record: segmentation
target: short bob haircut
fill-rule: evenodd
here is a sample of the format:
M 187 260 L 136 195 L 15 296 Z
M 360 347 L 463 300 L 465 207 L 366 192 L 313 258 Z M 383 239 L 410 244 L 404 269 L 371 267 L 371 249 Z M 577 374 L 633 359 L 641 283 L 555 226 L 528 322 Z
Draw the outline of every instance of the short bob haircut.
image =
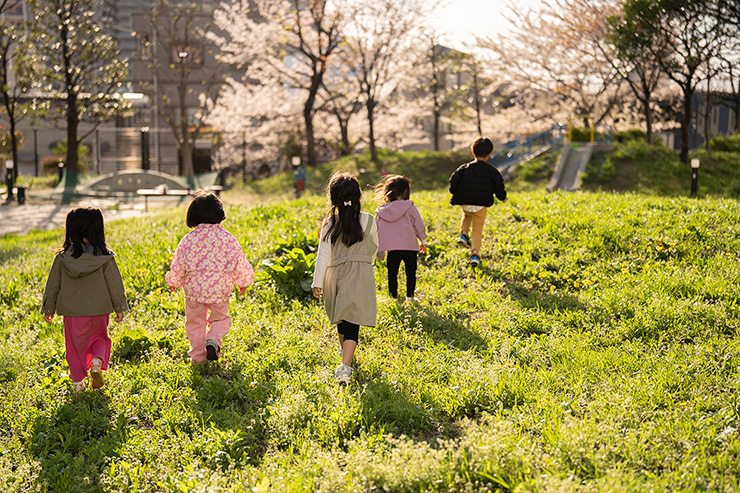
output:
M 475 157 L 480 158 L 484 158 L 493 152 L 494 146 L 490 139 L 482 137 L 475 140 L 471 147 L 472 152 Z
M 225 219 L 225 215 L 222 203 L 217 195 L 210 191 L 201 190 L 196 193 L 188 208 L 186 218 L 186 223 L 188 227 L 193 228 L 201 224 L 219 224 Z

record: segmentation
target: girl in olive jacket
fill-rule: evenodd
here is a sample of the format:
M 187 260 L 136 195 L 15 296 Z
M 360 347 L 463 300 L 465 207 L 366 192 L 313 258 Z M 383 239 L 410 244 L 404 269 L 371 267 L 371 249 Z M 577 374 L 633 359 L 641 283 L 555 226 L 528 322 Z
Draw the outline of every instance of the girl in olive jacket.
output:
M 70 369 L 70 376 L 76 392 L 84 390 L 88 369 L 92 388 L 101 388 L 104 384 L 102 371 L 107 369 L 111 351 L 111 341 L 107 332 L 111 312 L 115 312 L 115 322 L 123 320 L 123 313 L 129 309 L 120 273 L 113 252 L 109 250 L 105 242 L 104 223 L 101 211 L 95 208 L 84 207 L 71 210 L 66 217 L 65 239 L 62 248 L 56 253 L 46 285 L 42 305 L 45 321 L 52 322 L 55 312 L 63 316 L 65 343 L 65 356 Z

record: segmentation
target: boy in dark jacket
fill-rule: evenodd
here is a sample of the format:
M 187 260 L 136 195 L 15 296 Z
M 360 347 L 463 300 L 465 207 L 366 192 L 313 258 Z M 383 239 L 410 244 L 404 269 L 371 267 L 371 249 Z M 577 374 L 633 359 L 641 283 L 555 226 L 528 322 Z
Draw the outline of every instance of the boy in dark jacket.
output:
M 494 202 L 494 194 L 502 202 L 508 200 L 502 176 L 497 169 L 487 162 L 493 151 L 493 145 L 489 138 L 480 137 L 471 145 L 472 154 L 476 159 L 457 168 L 450 178 L 449 185 L 449 190 L 452 194 L 451 205 L 461 205 L 463 213 L 458 243 L 471 250 L 470 264 L 474 266 L 480 264 L 480 258 L 479 254 L 482 241 L 482 233 L 488 207 L 492 206 Z M 469 237 L 469 233 L 472 224 L 472 232 Z

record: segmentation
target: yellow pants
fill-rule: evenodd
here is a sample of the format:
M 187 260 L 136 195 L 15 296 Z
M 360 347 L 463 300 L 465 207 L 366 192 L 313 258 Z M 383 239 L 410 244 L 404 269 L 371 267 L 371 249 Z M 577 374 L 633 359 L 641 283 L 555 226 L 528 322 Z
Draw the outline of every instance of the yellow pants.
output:
M 470 230 L 472 222 L 472 231 L 470 235 L 471 241 L 471 254 L 479 254 L 482 243 L 482 233 L 488 208 L 484 207 L 475 213 L 467 212 L 463 210 L 463 214 L 460 227 L 460 232 L 467 235 Z

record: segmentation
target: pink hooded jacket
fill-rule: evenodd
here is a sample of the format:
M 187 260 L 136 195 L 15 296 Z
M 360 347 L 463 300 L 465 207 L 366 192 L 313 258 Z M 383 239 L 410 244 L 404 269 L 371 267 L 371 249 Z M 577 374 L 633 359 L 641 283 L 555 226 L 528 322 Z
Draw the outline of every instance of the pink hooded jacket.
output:
M 170 271 L 166 272 L 165 281 L 170 288 L 184 288 L 186 299 L 202 303 L 214 303 L 227 302 L 235 286 L 240 288 L 248 286 L 254 281 L 253 269 L 247 260 L 236 238 L 219 224 L 199 224 L 180 241 L 173 258 Z
M 378 233 L 378 249 L 379 257 L 383 258 L 386 251 L 400 250 L 419 251 L 419 241 L 425 245 L 427 235 L 424 223 L 418 210 L 411 200 L 397 200 L 385 203 L 378 207 L 375 217 Z

